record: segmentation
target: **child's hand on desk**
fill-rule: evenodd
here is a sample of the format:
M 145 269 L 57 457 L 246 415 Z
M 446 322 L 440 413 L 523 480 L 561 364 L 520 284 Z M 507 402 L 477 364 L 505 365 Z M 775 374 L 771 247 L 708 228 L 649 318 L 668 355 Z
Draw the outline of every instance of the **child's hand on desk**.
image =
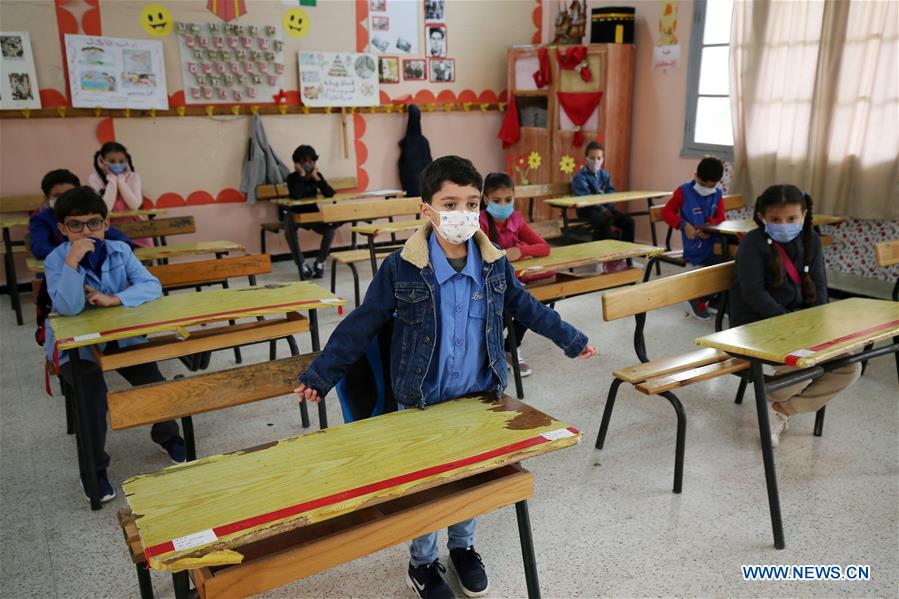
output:
M 103 307 L 110 307 L 119 306 L 122 304 L 120 299 L 118 296 L 105 294 L 85 284 L 86 301 L 91 305 Z
M 506 255 L 509 261 L 515 261 L 519 260 L 522 256 L 521 250 L 515 246 L 506 249 Z
M 596 347 L 591 345 L 587 345 L 581 353 L 576 358 L 579 359 L 586 360 L 598 355 L 598 351 Z
M 688 239 L 694 239 L 698 237 L 703 239 L 708 238 L 708 235 L 704 232 L 694 227 L 689 223 L 685 223 L 684 227 L 684 231 Z
M 298 397 L 298 402 L 302 402 L 307 400 L 316 403 L 320 402 L 321 398 L 318 392 L 314 389 L 308 387 L 301 383 L 294 391 Z

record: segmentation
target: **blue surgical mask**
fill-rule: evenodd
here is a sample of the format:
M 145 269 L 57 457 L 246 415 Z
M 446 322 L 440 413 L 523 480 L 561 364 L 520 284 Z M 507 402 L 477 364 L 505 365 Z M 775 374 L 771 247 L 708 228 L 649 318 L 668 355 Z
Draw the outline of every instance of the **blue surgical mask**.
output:
M 711 195 L 715 193 L 717 187 L 706 187 L 701 185 L 695 182 L 693 187 L 696 192 L 703 197 Z
M 779 243 L 789 243 L 801 233 L 803 228 L 803 223 L 765 223 L 765 230 L 770 238 Z
M 113 174 L 117 175 L 126 173 L 127 168 L 127 164 L 123 163 L 107 163 L 107 167 L 109 171 Z
M 489 214 L 495 219 L 503 221 L 509 218 L 513 213 L 515 208 L 514 203 L 500 204 L 493 202 L 488 202 L 486 209 Z

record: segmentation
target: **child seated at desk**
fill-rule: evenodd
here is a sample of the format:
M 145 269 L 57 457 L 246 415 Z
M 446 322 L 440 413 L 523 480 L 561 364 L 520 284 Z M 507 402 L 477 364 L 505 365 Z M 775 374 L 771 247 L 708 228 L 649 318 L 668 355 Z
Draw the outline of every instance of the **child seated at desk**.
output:
M 720 263 L 722 259 L 713 253 L 716 238 L 697 228 L 706 224 L 717 224 L 725 220 L 725 214 L 721 191 L 717 186 L 723 177 L 724 165 L 719 159 L 712 157 L 704 157 L 698 164 L 692 180 L 682 184 L 675 190 L 663 209 L 663 219 L 673 229 L 681 231 L 684 259 L 691 265 L 702 267 Z M 707 320 L 710 316 L 707 304 L 711 298 L 698 298 L 689 301 L 693 316 L 701 320 Z
M 335 196 L 335 191 L 327 182 L 323 175 L 318 171 L 316 163 L 319 157 L 313 147 L 306 145 L 300 145 L 293 153 L 294 172 L 289 174 L 286 179 L 290 199 L 308 199 L 317 197 L 320 193 L 323 197 L 329 198 Z M 303 260 L 302 252 L 297 241 L 288 239 L 289 244 L 292 240 L 297 244 L 297 252 L 304 278 L 324 278 L 324 268 L 338 225 L 321 223 L 299 225 L 302 228 L 314 231 L 322 236 L 319 252 L 311 269 Z M 289 210 L 294 213 L 301 213 L 318 212 L 318 207 L 314 204 L 291 207 Z
M 400 409 L 419 408 L 481 392 L 502 392 L 508 379 L 502 344 L 503 310 L 507 310 L 527 327 L 555 342 L 568 357 L 590 358 L 597 353 L 584 334 L 561 320 L 558 313 L 535 300 L 520 284 L 504 252 L 496 248 L 479 228 L 482 178 L 469 160 L 456 156 L 445 156 L 429 164 L 421 174 L 422 212 L 426 223 L 397 251 L 388 256 L 377 271 L 361 306 L 352 311 L 335 329 L 321 355 L 302 374 L 296 392 L 300 400 L 320 401 L 345 375 L 387 323 L 394 322 L 390 354 L 392 392 Z M 441 574 L 445 569 L 438 559 L 437 532 L 413 539 L 406 583 L 420 598 L 446 598 L 454 595 Z M 449 555 L 467 596 L 482 596 L 490 590 L 485 568 L 474 546 L 475 519 L 449 526 Z
M 736 257 L 736 280 L 730 292 L 730 326 L 738 326 L 829 302 L 828 291 L 821 241 L 812 224 L 812 199 L 793 185 L 777 185 L 767 188 L 757 200 L 753 216 L 759 228 L 746 234 L 739 245 Z M 788 429 L 788 417 L 794 414 L 817 411 L 859 378 L 862 365 L 856 363 L 827 372 L 818 378 L 769 393 L 769 416 L 772 446 L 777 448 L 782 433 Z M 774 372 L 783 373 L 792 370 L 791 366 L 777 366 Z
M 604 161 L 604 146 L 594 140 L 587 144 L 585 151 L 586 164 L 574 175 L 571 185 L 574 196 L 583 196 L 612 193 L 616 191 L 611 182 L 610 174 L 602 168 Z M 593 228 L 593 240 L 609 239 L 613 238 L 612 225 L 621 231 L 621 240 L 631 242 L 635 240 L 635 223 L 633 218 L 619 211 L 612 203 L 576 208 L 577 217 L 588 221 Z M 626 261 L 622 260 L 602 264 L 603 272 L 613 273 L 625 270 L 628 266 Z
M 53 210 L 56 200 L 64 193 L 81 185 L 78 176 L 65 169 L 59 169 L 48 172 L 41 181 L 41 187 L 45 200 L 45 206 L 32 215 L 29 222 L 29 247 L 31 254 L 40 260 L 44 260 L 56 247 L 66 241 L 66 237 L 61 232 Z M 105 235 L 106 239 L 124 242 L 130 244 L 128 237 L 110 225 Z
M 484 181 L 482 207 L 479 224 L 481 229 L 493 243 L 505 250 L 507 259 L 514 262 L 523 258 L 548 256 L 550 252 L 550 245 L 526 223 L 521 212 L 515 209 L 514 182 L 508 174 L 503 172 L 495 172 L 488 175 Z M 520 351 L 521 340 L 528 328 L 520 321 L 514 319 L 512 323 L 517 341 L 519 371 L 522 377 L 531 375 L 533 370 L 526 362 Z M 520 280 L 524 283 L 553 276 L 555 273 L 543 273 L 530 277 L 524 276 Z M 504 343 L 506 362 L 510 363 L 512 358 L 509 336 Z
M 104 238 L 109 227 L 107 207 L 102 198 L 90 187 L 77 187 L 63 194 L 56 202 L 54 208 L 59 230 L 68 240 L 50 253 L 45 262 L 45 273 L 54 311 L 65 316 L 77 315 L 88 307 L 137 306 L 161 297 L 161 283 L 137 260 L 128 244 Z M 104 449 L 107 423 L 107 389 L 103 374 L 96 364 L 90 347 L 79 348 L 80 364 L 79 376 L 86 411 L 85 415 L 94 443 L 94 462 L 97 472 L 101 502 L 107 502 L 115 498 L 115 491 L 108 479 L 107 470 L 110 460 Z M 152 425 L 151 437 L 175 464 L 186 460 L 186 450 L 176 422 L 170 420 Z M 133 386 L 165 381 L 157 366 L 154 362 L 116 370 Z M 67 351 L 58 354 L 59 373 L 70 386 L 74 386 L 73 367 Z M 123 348 L 146 342 L 146 337 L 122 339 L 101 345 L 99 349 L 108 354 Z M 55 347 L 52 329 L 48 326 L 46 347 L 48 359 L 53 360 Z M 78 453 L 83 486 L 86 470 L 86 460 Z
M 102 196 L 109 213 L 141 209 L 143 202 L 141 176 L 135 171 L 131 156 L 122 144 L 115 142 L 107 142 L 95 153 L 93 161 L 94 172 L 90 174 L 88 184 Z M 150 238 L 134 239 L 132 244 L 143 247 L 152 247 L 154 241 Z M 142 220 L 136 216 L 115 218 L 111 216 L 110 223 L 132 222 Z

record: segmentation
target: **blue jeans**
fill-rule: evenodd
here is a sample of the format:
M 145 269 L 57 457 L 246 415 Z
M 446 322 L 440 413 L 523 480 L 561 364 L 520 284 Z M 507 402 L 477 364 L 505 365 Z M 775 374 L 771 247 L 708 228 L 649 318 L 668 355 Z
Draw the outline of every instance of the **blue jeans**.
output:
M 437 544 L 438 532 L 432 532 L 413 539 L 410 544 L 410 560 L 412 565 L 416 567 L 432 563 L 439 558 Z M 448 527 L 448 549 L 464 549 L 473 545 L 476 525 L 476 519 L 469 519 Z M 409 409 L 401 404 L 397 405 L 398 410 Z

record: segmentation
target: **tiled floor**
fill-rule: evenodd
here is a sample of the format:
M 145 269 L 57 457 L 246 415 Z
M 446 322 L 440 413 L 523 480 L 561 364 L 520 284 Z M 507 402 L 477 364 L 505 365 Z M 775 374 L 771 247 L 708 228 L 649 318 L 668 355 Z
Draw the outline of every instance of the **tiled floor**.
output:
M 603 323 L 598 294 L 557 303 L 561 316 L 586 332 L 601 351 L 600 357 L 588 363 L 566 359 L 551 343 L 530 332 L 523 349 L 536 374 L 525 380 L 526 400 L 585 432 L 582 445 L 527 462 L 536 477 L 536 491 L 530 507 L 544 597 L 723 596 L 896 596 L 899 555 L 897 513 L 899 490 L 899 409 L 895 367 L 891 357 L 874 361 L 857 385 L 829 406 L 824 438 L 812 437 L 813 415 L 795 417 L 776 455 L 787 544 L 785 551 L 774 551 L 753 404 L 733 405 L 736 378 L 722 378 L 681 391 L 688 417 L 684 494 L 671 494 L 675 419 L 668 402 L 622 387 L 605 450 L 592 448 L 613 369 L 635 362 L 632 344 L 633 320 Z M 0 299 L 0 593 L 4 597 L 138 597 L 136 581 L 114 514 L 125 504 L 121 496 L 100 512 L 91 512 L 78 484 L 73 437 L 66 435 L 62 397 L 44 395 L 41 351 L 34 345 L 31 306 L 26 304 L 27 325 L 17 328 L 6 295 Z M 200 455 L 233 450 L 300 433 L 297 405 L 287 397 L 195 417 Z M 403 583 L 407 548 L 394 547 L 271 593 L 271 597 L 411 597 Z M 480 519 L 477 546 L 491 575 L 492 597 L 522 597 L 525 593 L 514 511 L 510 508 Z M 870 582 L 747 582 L 742 579 L 740 564 L 870 564 Z M 116 486 L 129 476 L 166 467 L 166 459 L 149 440 L 148 429 L 110 433 L 111 479 Z M 710 330 L 712 325 L 685 318 L 679 305 L 650 315 L 648 328 L 650 356 L 660 356 L 692 348 L 692 339 Z M 172 597 L 169 576 L 152 572 L 157 597 Z M 282 261 L 268 280 L 293 280 L 295 269 Z M 267 346 L 244 349 L 245 364 L 267 359 Z M 217 352 L 210 369 L 233 366 L 233 352 Z M 323 340 L 340 318 L 332 312 L 322 315 Z M 345 268 L 337 292 L 351 298 L 352 283 Z M 179 362 L 166 362 L 162 367 L 168 377 L 185 371 Z M 332 422 L 341 420 L 334 396 L 327 398 Z M 125 381 L 112 374 L 109 386 L 121 388 Z M 301 350 L 309 351 L 309 339 L 299 339 Z

